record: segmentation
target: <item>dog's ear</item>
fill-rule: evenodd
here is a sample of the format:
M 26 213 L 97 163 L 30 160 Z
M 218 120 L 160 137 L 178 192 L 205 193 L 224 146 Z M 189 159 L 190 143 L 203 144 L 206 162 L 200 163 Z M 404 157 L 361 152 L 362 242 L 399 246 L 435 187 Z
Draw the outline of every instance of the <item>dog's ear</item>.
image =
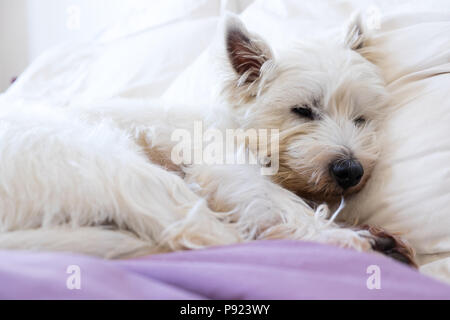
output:
M 228 16 L 226 23 L 225 40 L 227 56 L 232 68 L 238 77 L 238 81 L 237 86 L 251 85 L 257 83 L 263 76 L 263 74 L 268 65 L 273 65 L 273 54 L 271 48 L 263 39 L 256 35 L 252 34 L 247 30 L 242 22 L 236 16 Z
M 352 17 L 347 27 L 345 38 L 345 45 L 353 50 L 357 51 L 361 49 L 365 46 L 366 38 L 366 33 L 365 26 L 362 19 L 361 14 L 358 12 L 352 15 Z

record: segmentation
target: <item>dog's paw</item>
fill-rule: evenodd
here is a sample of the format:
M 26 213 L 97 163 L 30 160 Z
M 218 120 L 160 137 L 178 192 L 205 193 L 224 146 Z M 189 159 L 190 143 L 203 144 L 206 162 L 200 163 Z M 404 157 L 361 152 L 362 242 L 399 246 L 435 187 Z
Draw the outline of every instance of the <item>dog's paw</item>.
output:
M 416 268 L 418 267 L 414 259 L 415 253 L 412 247 L 411 247 L 397 235 L 388 233 L 383 229 L 379 227 L 369 226 L 361 226 L 362 230 L 360 232 L 361 236 L 365 237 L 370 241 L 371 245 L 373 251 L 379 252 L 387 256 L 400 262 Z

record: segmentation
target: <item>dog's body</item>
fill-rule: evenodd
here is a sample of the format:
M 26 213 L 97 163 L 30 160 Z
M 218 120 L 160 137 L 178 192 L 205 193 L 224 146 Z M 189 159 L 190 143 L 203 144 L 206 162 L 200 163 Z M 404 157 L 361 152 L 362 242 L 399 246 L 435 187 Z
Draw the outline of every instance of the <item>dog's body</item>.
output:
M 111 258 L 136 256 L 150 253 L 203 247 L 259 239 L 287 238 L 318 241 L 369 252 L 376 246 L 378 237 L 369 231 L 344 228 L 326 219 L 329 213 L 327 207 L 322 205 L 314 211 L 304 200 L 335 205 L 342 197 L 358 191 L 368 179 L 377 157 L 376 133 L 386 105 L 386 94 L 383 82 L 376 67 L 363 57 L 365 38 L 359 18 L 352 23 L 346 38 L 342 43 L 314 44 L 298 47 L 277 59 L 268 45 L 258 37 L 249 33 L 237 19 L 229 19 L 226 34 L 226 46 L 230 72 L 224 81 L 223 95 L 225 103 L 197 114 L 182 107 L 164 108 L 160 105 L 122 103 L 70 110 L 4 110 L 1 115 L 0 142 L 0 166 L 0 248 L 76 251 Z M 279 133 L 268 140 L 278 139 L 279 170 L 272 176 L 261 175 L 261 160 L 256 164 L 233 164 L 177 163 L 173 158 L 177 142 L 173 140 L 173 131 L 182 129 L 193 134 L 196 121 L 201 121 L 205 129 L 277 129 Z M 237 145 L 232 155 L 247 150 L 253 155 L 259 152 L 246 142 Z M 398 243 L 388 245 L 390 249 Z

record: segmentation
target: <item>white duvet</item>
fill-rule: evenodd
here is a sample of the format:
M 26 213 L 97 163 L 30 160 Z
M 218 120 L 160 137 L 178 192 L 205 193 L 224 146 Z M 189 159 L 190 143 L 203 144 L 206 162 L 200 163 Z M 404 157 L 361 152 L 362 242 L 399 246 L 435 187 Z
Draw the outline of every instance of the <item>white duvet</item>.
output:
M 424 272 L 450 283 L 450 0 L 423 1 L 353 0 L 346 1 L 250 0 L 251 4 L 241 15 L 248 27 L 264 36 L 276 49 L 293 40 L 340 28 L 355 9 L 362 11 L 374 32 L 375 42 L 383 57 L 379 61 L 392 96 L 392 109 L 383 132 L 384 153 L 366 189 L 349 201 L 346 214 L 351 219 L 357 217 L 363 222 L 380 225 L 391 231 L 401 231 L 416 249 Z M 141 99 L 157 98 L 189 104 L 211 103 L 214 95 L 214 70 L 211 62 L 215 58 L 213 45 L 221 15 L 225 8 L 237 12 L 244 2 L 211 0 L 207 1 L 176 0 L 167 2 L 163 16 L 158 19 L 141 16 L 138 24 L 134 18 L 110 27 L 88 42 L 63 44 L 46 52 L 23 73 L 13 87 L 0 97 L 0 103 L 33 105 L 45 104 L 57 107 L 90 103 L 117 97 Z

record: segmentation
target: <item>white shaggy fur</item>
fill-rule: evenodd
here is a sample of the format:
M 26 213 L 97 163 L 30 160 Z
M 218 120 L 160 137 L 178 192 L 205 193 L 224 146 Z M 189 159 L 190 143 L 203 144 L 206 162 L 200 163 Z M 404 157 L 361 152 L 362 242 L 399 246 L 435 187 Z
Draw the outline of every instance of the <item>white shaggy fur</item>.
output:
M 364 31 L 358 18 L 353 21 L 344 40 L 320 40 L 316 43 L 296 45 L 277 56 L 260 37 L 250 34 L 237 18 L 229 18 L 226 35 L 228 60 L 225 65 L 223 89 L 223 103 L 196 114 L 186 107 L 125 101 L 68 110 L 42 109 L 0 110 L 0 248 L 74 251 L 110 258 L 121 258 L 151 253 L 234 243 L 256 239 L 286 238 L 319 241 L 366 251 L 372 249 L 367 233 L 342 228 L 319 215 L 302 199 L 334 205 L 341 197 L 357 191 L 364 185 L 377 158 L 376 130 L 386 102 L 383 82 L 376 67 L 362 56 L 368 52 Z M 205 127 L 223 130 L 230 128 L 277 128 L 280 132 L 280 171 L 272 177 L 262 176 L 258 165 L 225 165 L 187 164 L 178 166 L 171 162 L 170 155 L 175 143 L 170 138 L 174 129 L 182 128 L 192 131 L 194 120 L 202 120 Z M 329 165 L 332 160 L 357 157 L 366 172 L 360 184 L 346 191 L 341 190 L 330 177 Z M 317 116 L 312 122 L 292 113 L 293 106 L 309 105 Z M 358 117 L 365 117 L 366 123 L 359 126 L 354 123 Z

